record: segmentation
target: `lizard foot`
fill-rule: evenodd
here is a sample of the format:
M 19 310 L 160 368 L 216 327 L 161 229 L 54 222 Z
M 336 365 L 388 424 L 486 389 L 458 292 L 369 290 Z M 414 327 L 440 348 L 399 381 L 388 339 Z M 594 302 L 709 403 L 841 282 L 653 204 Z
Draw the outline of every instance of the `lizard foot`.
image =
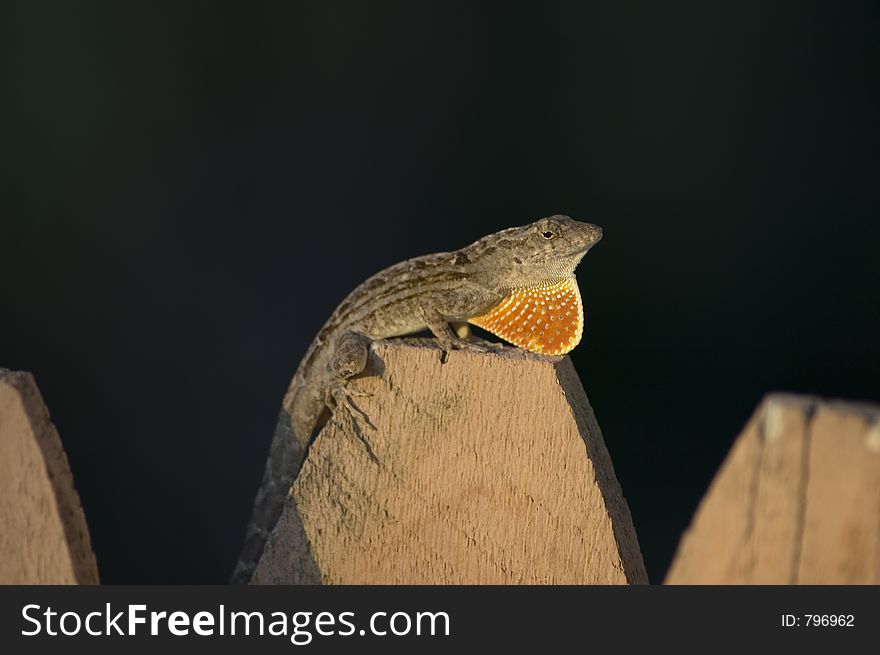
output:
M 505 348 L 504 344 L 491 342 L 475 337 L 468 339 L 458 339 L 445 343 L 440 343 L 443 350 L 441 354 L 441 363 L 446 363 L 450 351 L 454 350 L 482 354 L 499 352 Z
M 361 397 L 368 398 L 373 397 L 376 395 L 371 392 L 360 391 L 349 389 L 345 389 L 344 392 L 348 397 Z
M 343 383 L 336 383 L 329 389 L 329 394 L 333 399 L 336 410 L 333 414 L 333 419 L 339 421 L 342 427 L 349 427 L 351 431 L 363 445 L 371 459 L 378 464 L 379 460 L 370 444 L 364 435 L 361 426 L 361 422 L 375 431 L 376 427 L 365 412 L 353 401 L 352 396 L 369 397 L 374 394 L 346 389 Z
M 464 342 L 472 346 L 476 346 L 478 352 L 499 352 L 510 347 L 501 342 L 494 342 L 472 335 Z

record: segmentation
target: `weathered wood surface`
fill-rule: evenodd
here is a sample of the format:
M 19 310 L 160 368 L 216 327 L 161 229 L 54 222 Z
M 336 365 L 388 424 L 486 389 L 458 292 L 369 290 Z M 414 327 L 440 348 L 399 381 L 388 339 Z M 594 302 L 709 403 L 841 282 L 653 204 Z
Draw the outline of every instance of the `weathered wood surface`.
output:
M 373 455 L 356 435 L 352 424 L 336 417 L 316 436 L 251 583 L 580 583 L 619 584 L 647 582 L 635 530 L 592 409 L 568 357 L 553 361 L 510 349 L 498 354 L 473 354 L 454 350 L 442 364 L 440 350 L 422 340 L 395 340 L 375 342 L 366 374 L 349 385 L 352 390 L 373 395 L 354 399 L 375 427 L 358 418 L 358 424 Z
M 666 581 L 669 584 L 880 584 L 880 408 L 869 405 L 777 394 L 768 396 L 739 437 L 699 507 L 692 524 L 684 536 Z
M 0 369 L 0 584 L 98 584 L 98 572 L 84 516 L 62 445 L 31 374 Z

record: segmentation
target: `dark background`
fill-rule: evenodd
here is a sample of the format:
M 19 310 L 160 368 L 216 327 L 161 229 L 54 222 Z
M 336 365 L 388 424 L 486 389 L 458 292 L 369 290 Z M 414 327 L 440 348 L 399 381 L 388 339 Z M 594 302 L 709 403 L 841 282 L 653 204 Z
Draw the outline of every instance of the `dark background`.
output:
M 682 531 L 733 439 L 765 392 L 779 389 L 878 401 L 880 360 L 880 150 L 880 10 L 877 3 L 609 2 L 532 6 L 437 3 L 19 3 L 5 6 L 3 51 L 10 65 L 2 98 L 0 365 L 34 372 L 67 448 L 105 583 L 224 582 L 233 568 L 285 386 L 313 335 L 343 296 L 373 271 L 418 254 L 458 248 L 489 232 L 559 212 L 602 225 L 606 236 L 578 269 L 588 317 L 585 339 L 572 356 L 595 409 L 631 510 L 652 581 L 660 582 Z

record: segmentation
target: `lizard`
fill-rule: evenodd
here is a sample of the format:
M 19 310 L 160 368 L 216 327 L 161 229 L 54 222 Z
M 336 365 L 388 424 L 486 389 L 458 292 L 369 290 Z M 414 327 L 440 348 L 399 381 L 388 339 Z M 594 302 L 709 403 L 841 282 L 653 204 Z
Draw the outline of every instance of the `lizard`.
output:
M 430 330 L 446 354 L 452 350 L 487 352 L 499 345 L 472 341 L 457 334 L 450 325 L 476 325 L 516 346 L 544 355 L 563 355 L 578 345 L 583 333 L 583 307 L 574 272 L 585 253 L 602 238 L 602 228 L 557 214 L 524 226 L 506 229 L 489 235 L 459 250 L 416 257 L 386 268 L 359 285 L 337 307 L 312 342 L 297 369 L 287 391 L 240 558 L 232 577 L 233 583 L 248 583 L 271 530 L 280 516 L 287 495 L 315 430 L 331 408 L 358 412 L 345 383 L 365 370 L 371 341 Z M 361 437 L 372 458 L 368 443 Z

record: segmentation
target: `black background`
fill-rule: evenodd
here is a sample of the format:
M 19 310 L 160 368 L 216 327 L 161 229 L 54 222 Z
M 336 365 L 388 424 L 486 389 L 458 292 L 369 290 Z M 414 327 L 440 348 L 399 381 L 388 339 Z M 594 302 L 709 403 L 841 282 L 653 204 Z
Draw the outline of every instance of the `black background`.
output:
M 606 236 L 578 268 L 587 314 L 586 338 L 572 356 L 601 425 L 635 522 L 651 581 L 661 581 L 678 539 L 724 454 L 764 393 L 779 389 L 879 401 L 880 95 L 880 10 L 877 3 L 609 2 L 565 4 L 387 3 L 20 3 L 5 5 L 3 52 L 11 65 L 3 93 L 0 366 L 33 371 L 65 443 L 105 583 L 224 582 L 234 564 L 284 390 L 309 341 L 343 295 L 374 271 L 410 256 L 460 247 L 487 233 L 558 212 L 602 225 Z

